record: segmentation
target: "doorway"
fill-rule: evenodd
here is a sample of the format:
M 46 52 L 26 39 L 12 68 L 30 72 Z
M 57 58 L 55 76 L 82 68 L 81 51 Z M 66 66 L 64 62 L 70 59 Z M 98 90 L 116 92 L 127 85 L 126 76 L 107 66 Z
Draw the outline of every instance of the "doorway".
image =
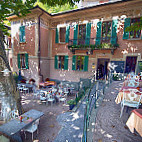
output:
M 136 65 L 137 61 L 137 56 L 128 56 L 127 55 L 126 60 L 125 73 L 135 72 Z
M 97 79 L 105 79 L 106 78 L 107 79 L 108 70 L 107 69 L 108 64 L 110 60 L 111 59 L 105 59 L 107 58 L 103 59 L 105 58 L 99 58 L 97 62 Z

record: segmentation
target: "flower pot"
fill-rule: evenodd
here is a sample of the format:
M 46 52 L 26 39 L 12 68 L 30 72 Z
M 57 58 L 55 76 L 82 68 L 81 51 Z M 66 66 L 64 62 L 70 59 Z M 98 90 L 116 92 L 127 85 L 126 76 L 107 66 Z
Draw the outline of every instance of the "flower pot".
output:
M 69 105 L 69 110 L 72 110 L 73 109 L 75 105 L 73 104 L 71 105 Z

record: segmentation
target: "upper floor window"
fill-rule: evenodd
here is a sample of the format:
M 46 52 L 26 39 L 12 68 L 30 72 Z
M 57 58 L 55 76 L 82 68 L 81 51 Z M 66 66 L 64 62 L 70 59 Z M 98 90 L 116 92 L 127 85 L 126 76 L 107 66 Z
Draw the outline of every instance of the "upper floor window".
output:
M 79 28 L 78 39 L 78 44 L 80 44 L 84 45 L 85 44 L 86 32 L 86 25 L 84 24 L 80 25 L 79 24 Z
M 28 54 L 26 53 L 24 54 L 19 54 L 17 55 L 18 63 L 18 68 L 21 69 L 28 69 Z
M 141 30 L 136 31 L 136 30 L 132 31 L 131 30 L 129 37 L 130 38 L 140 38 L 141 36 Z M 140 18 L 133 18 L 132 20 L 131 18 L 130 26 L 134 25 L 136 23 L 140 23 Z
M 111 28 L 112 22 L 110 21 L 106 21 L 108 22 L 103 22 L 102 25 L 102 42 L 110 42 L 111 36 Z
M 20 29 L 19 34 L 19 38 L 20 42 L 25 42 L 25 26 L 20 26 L 20 27 L 19 31 Z
M 62 69 L 67 70 L 68 68 L 68 56 L 64 55 L 66 56 L 61 55 L 63 56 L 58 55 L 60 56 L 56 55 L 55 56 L 55 64 L 54 62 L 55 66 L 55 69 Z
M 66 27 L 61 27 L 60 29 L 60 33 L 59 38 L 60 36 L 60 42 L 65 42 L 66 31 Z

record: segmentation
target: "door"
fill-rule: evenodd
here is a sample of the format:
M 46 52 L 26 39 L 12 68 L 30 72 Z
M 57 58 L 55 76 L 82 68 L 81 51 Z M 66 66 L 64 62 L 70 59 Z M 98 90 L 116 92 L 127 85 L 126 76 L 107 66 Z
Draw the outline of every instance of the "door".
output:
M 135 72 L 136 65 L 137 61 L 137 56 L 128 56 L 127 55 L 126 60 L 125 73 Z
M 110 59 L 106 59 L 100 58 L 98 59 L 97 68 L 97 79 L 103 79 L 107 78 L 108 72 L 107 68 L 109 60 Z

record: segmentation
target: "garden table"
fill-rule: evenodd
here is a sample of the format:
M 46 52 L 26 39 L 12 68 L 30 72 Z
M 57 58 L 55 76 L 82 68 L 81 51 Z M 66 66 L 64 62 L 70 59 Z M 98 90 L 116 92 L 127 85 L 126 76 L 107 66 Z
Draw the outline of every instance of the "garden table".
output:
M 22 129 L 27 127 L 33 123 L 33 122 L 39 118 L 44 115 L 44 113 L 33 109 L 30 110 L 25 113 L 21 115 L 23 117 L 23 121 L 21 123 L 19 119 L 19 118 L 12 119 L 12 120 L 0 126 L 0 132 L 2 132 L 11 137 L 18 139 L 19 142 L 23 141 L 22 140 L 20 137 L 19 133 Z
M 131 114 L 126 123 L 126 124 L 131 132 L 134 133 L 134 129 L 139 133 L 142 138 L 142 109 L 134 109 Z

